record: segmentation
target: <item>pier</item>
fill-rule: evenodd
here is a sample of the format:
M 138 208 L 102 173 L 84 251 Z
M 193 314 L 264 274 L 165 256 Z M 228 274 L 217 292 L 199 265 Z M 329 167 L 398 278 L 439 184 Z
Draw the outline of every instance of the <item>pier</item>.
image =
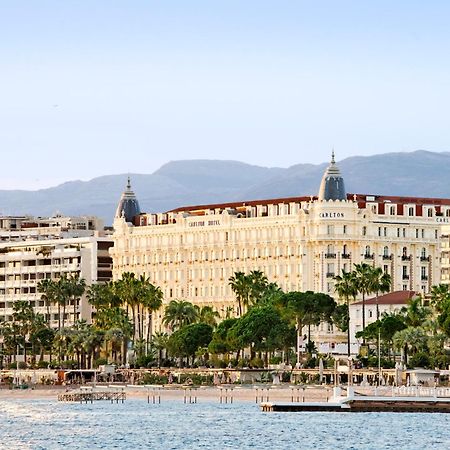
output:
M 313 411 L 324 412 L 403 412 L 450 413 L 450 396 L 448 396 L 448 389 L 425 388 L 424 392 L 420 392 L 420 388 L 408 391 L 399 389 L 396 393 L 393 389 L 390 395 L 379 395 L 377 390 L 373 396 L 356 394 L 352 388 L 348 388 L 346 397 L 341 395 L 341 388 L 338 387 L 334 389 L 333 396 L 329 401 L 323 402 L 298 402 L 286 403 L 264 402 L 260 404 L 261 411 L 266 412 L 309 412 Z
M 124 390 L 113 389 L 107 388 L 83 388 L 79 389 L 65 392 L 58 395 L 58 401 L 67 402 L 92 403 L 95 401 L 109 401 L 112 403 L 116 402 L 117 403 L 121 402 L 123 404 L 126 399 L 126 394 Z

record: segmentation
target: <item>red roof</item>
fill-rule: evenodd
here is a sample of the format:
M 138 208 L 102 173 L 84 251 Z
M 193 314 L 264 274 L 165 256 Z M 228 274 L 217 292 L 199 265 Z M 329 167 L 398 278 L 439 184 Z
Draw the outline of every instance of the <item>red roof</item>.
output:
M 417 294 L 415 291 L 405 290 L 399 290 L 401 291 L 396 291 L 386 294 L 378 296 L 378 303 L 379 305 L 402 304 L 407 304 L 409 300 L 413 298 Z M 377 298 L 373 297 L 364 301 L 366 305 L 377 305 Z M 362 305 L 362 301 L 357 301 L 359 302 L 353 303 L 353 305 Z
M 269 199 L 265 199 L 245 201 L 224 203 L 183 206 L 169 211 L 167 212 L 177 212 L 209 209 L 224 208 L 236 208 L 246 206 L 250 206 L 276 204 L 298 203 L 317 199 L 316 195 L 311 196 L 291 197 Z M 408 204 L 409 203 L 419 205 L 429 204 L 430 205 L 450 205 L 450 199 L 438 198 L 411 197 L 401 196 L 389 196 L 365 194 L 355 194 L 347 193 L 347 200 L 353 200 L 356 196 L 356 201 L 362 204 L 368 201 L 378 203 Z M 373 198 L 373 200 L 368 200 L 368 197 Z

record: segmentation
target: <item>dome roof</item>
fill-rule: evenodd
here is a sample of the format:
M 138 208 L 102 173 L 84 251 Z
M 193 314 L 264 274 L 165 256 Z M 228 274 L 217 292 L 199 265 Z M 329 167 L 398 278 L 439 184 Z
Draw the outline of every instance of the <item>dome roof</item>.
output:
M 134 217 L 140 214 L 140 210 L 139 203 L 134 193 L 131 189 L 130 179 L 128 176 L 128 180 L 126 188 L 122 195 L 117 208 L 115 216 L 116 218 L 123 217 L 125 218 L 126 222 L 132 222 Z
M 331 162 L 324 174 L 321 182 L 318 199 L 321 201 L 328 200 L 346 200 L 346 193 L 345 188 L 344 181 L 337 166 L 335 162 L 334 152 L 333 150 Z

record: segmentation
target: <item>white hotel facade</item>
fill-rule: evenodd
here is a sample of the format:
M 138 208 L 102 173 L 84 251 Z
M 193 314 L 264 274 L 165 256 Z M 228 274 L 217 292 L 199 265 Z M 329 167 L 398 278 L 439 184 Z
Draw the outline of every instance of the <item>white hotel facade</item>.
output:
M 333 158 L 323 177 L 318 196 L 310 196 L 182 207 L 164 213 L 154 214 L 140 213 L 138 202 L 129 184 L 118 207 L 114 224 L 114 245 L 110 251 L 113 261 L 113 278 L 118 279 L 126 271 L 146 275 L 163 290 L 166 304 L 173 299 L 185 299 L 200 306 L 211 305 L 223 316 L 228 307 L 236 308 L 236 301 L 228 282 L 230 276 L 239 271 L 262 270 L 271 282 L 276 282 L 284 291 L 307 290 L 328 293 L 335 297 L 333 277 L 343 270 L 350 271 L 354 264 L 363 262 L 380 267 L 392 276 L 392 291 L 404 290 L 428 293 L 432 285 L 440 283 L 440 245 L 441 225 L 450 221 L 450 200 L 444 199 L 353 194 L 346 193 L 343 179 Z M 162 309 L 155 317 L 155 330 L 161 327 Z M 330 328 L 329 340 L 337 339 Z

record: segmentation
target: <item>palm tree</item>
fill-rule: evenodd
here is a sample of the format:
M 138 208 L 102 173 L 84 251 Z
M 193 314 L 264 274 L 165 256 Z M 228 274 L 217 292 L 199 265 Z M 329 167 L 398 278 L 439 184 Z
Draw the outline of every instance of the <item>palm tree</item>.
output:
M 146 342 L 146 351 L 148 352 L 151 339 L 152 323 L 152 318 L 154 312 L 161 308 L 164 296 L 162 291 L 159 287 L 152 284 L 146 281 L 143 285 L 144 290 L 144 294 L 142 300 L 142 304 L 147 312 L 147 319 Z
M 50 310 L 50 305 L 56 302 L 55 293 L 55 282 L 50 279 L 44 279 L 39 281 L 37 285 L 37 289 L 40 294 L 41 292 L 41 300 L 44 300 L 47 309 L 46 320 L 49 325 L 51 317 Z
M 77 311 L 77 305 L 80 299 L 85 292 L 86 288 L 86 281 L 78 275 L 72 276 L 67 278 L 67 295 L 69 299 L 73 302 L 73 323 L 75 323 L 78 318 Z
M 334 278 L 335 280 L 335 285 L 334 287 L 340 299 L 345 300 L 347 307 L 347 342 L 348 340 L 347 351 L 349 357 L 351 353 L 350 334 L 350 313 L 349 315 L 350 298 L 354 301 L 358 293 L 355 274 L 354 272 L 347 272 L 344 270 L 342 270 L 342 275 L 338 275 Z
M 380 267 L 375 268 L 371 268 L 369 272 L 370 280 L 370 291 L 376 293 L 376 303 L 377 321 L 379 318 L 379 314 L 378 295 L 381 293 L 386 293 L 390 291 L 391 287 L 391 276 L 383 271 Z
M 409 300 L 408 305 L 400 310 L 405 319 L 406 324 L 411 327 L 419 327 L 423 326 L 427 318 L 431 313 L 430 309 L 422 305 L 422 300 L 420 296 L 416 296 Z
M 154 347 L 158 352 L 158 365 L 160 368 L 163 355 L 163 351 L 166 351 L 168 344 L 169 339 L 169 335 L 166 333 L 162 332 L 158 332 L 153 335 L 152 342 L 154 346 Z
M 259 302 L 264 295 L 269 283 L 267 278 L 265 274 L 261 271 L 257 270 L 252 270 L 247 277 L 247 282 L 249 285 L 249 297 L 248 302 L 253 305 Z
M 240 317 L 243 313 L 243 303 L 248 302 L 248 294 L 249 290 L 248 281 L 246 277 L 245 273 L 239 271 L 234 273 L 234 275 L 229 278 L 229 283 L 238 303 L 238 311 Z
M 198 321 L 204 323 L 205 323 L 215 328 L 217 324 L 217 320 L 218 320 L 220 316 L 219 313 L 210 306 L 202 306 L 198 311 Z
M 373 270 L 371 266 L 365 263 L 361 263 L 359 264 L 355 264 L 355 270 L 354 268 L 357 290 L 358 288 L 358 292 L 362 294 L 362 325 L 363 331 L 365 328 L 365 301 L 366 295 L 372 292 L 372 281 L 371 274 Z M 363 344 L 365 344 L 365 338 L 363 335 Z
M 438 284 L 440 285 L 433 286 L 431 290 L 431 303 L 438 312 L 442 312 L 442 307 L 446 301 L 450 299 L 450 286 L 446 284 Z
M 115 283 L 116 291 L 122 301 L 126 306 L 127 315 L 130 307 L 132 312 L 133 332 L 133 337 L 136 338 L 137 336 L 137 314 L 136 307 L 140 300 L 140 285 L 139 281 L 135 277 L 135 273 L 126 272 L 122 274 L 122 278 Z
M 422 350 L 426 347 L 428 337 L 422 327 L 417 327 L 411 326 L 395 333 L 393 339 L 394 347 L 402 351 L 402 358 L 406 365 L 407 362 L 409 349 L 413 353 Z
M 192 324 L 197 321 L 198 317 L 198 311 L 196 307 L 191 303 L 183 300 L 173 300 L 165 307 L 165 314 L 162 322 L 169 326 L 174 331 L 179 329 L 186 325 Z

